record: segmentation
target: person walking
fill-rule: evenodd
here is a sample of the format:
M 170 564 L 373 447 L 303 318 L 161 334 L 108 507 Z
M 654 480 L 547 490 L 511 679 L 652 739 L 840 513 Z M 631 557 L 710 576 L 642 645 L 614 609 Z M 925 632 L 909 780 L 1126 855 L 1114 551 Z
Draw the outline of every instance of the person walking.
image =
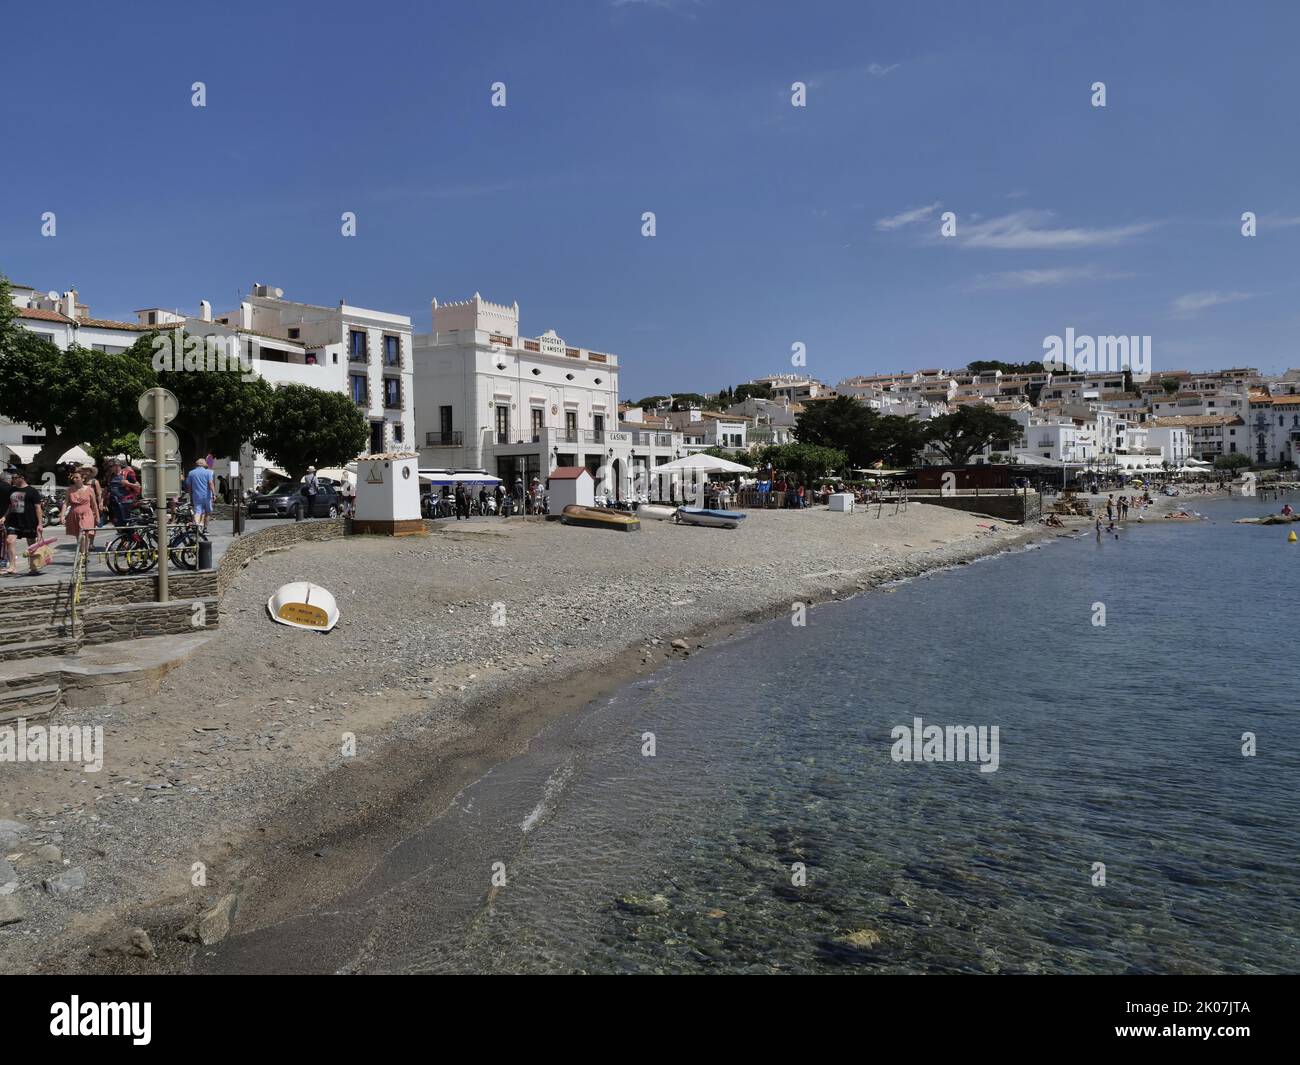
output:
M 1114 512 L 1114 496 L 1112 494 L 1108 496 L 1106 503 L 1106 514 L 1108 521 L 1113 520 Z
M 12 476 L 12 489 L 4 516 L 5 534 L 9 568 L 4 572 L 10 576 L 17 576 L 17 541 L 23 538 L 30 547 L 43 537 L 43 523 L 42 496 L 39 490 L 29 485 L 24 474 L 20 471 Z M 30 575 L 39 573 L 35 558 L 29 554 Z
M 305 504 L 295 512 L 295 518 L 304 515 L 309 518 L 313 515 L 316 497 L 319 493 L 319 484 L 314 466 L 308 466 L 301 485 L 300 491 Z
M 195 522 L 202 530 L 206 531 L 213 506 L 214 496 L 213 474 L 204 459 L 196 460 L 194 467 L 187 476 L 184 483 L 185 489 L 189 495 Z
M 67 508 L 64 519 L 65 531 L 75 539 L 79 552 L 84 542 L 87 553 L 93 546 L 97 525 L 98 509 L 94 490 L 87 484 L 83 473 L 78 470 L 71 475 L 69 488 L 66 497 Z
M 9 553 L 7 538 L 7 530 L 4 519 L 8 508 L 10 498 L 15 490 L 12 484 L 12 473 L 7 469 L 0 473 L 0 574 L 8 575 L 10 570 L 15 568 Z

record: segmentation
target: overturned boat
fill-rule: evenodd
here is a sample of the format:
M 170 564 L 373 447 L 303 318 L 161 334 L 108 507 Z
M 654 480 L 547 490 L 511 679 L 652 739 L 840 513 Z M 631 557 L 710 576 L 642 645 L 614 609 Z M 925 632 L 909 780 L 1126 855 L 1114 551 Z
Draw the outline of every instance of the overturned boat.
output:
M 622 511 L 571 504 L 563 508 L 561 518 L 563 524 L 582 527 L 607 529 L 627 532 L 640 530 L 640 521 L 637 516 Z
M 653 504 L 641 504 L 636 511 L 637 518 L 647 518 L 653 520 L 670 520 L 674 518 L 677 512 L 678 507 Z
M 677 512 L 677 521 L 686 524 L 725 528 L 736 528 L 746 515 L 740 512 L 694 507 L 680 507 Z
M 330 631 L 339 621 L 339 611 L 333 595 L 321 586 L 305 581 L 298 581 L 282 585 L 268 600 L 267 607 L 272 619 L 284 625 L 324 632 Z

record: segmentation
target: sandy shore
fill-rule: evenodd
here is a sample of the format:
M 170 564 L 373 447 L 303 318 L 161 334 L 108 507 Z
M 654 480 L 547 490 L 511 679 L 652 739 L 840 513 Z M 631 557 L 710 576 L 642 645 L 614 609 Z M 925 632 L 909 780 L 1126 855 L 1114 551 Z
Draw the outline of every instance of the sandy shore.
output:
M 759 511 L 734 532 L 646 522 L 636 535 L 532 521 L 451 523 L 425 540 L 367 538 L 309 545 L 264 557 L 241 574 L 224 602 L 221 629 L 204 651 L 169 674 L 159 694 L 129 706 L 61 711 L 59 723 L 104 726 L 106 754 L 102 773 L 48 764 L 6 766 L 0 818 L 26 826 L 8 830 L 1 856 L 14 867 L 21 920 L 0 928 L 0 971 L 188 970 L 199 949 L 177 934 L 223 895 L 237 895 L 239 929 L 255 928 L 329 899 L 422 818 L 431 817 L 491 766 L 520 752 L 545 725 L 675 655 L 691 653 L 747 623 L 791 614 L 792 605 L 857 594 L 887 582 L 1054 534 L 915 503 L 904 514 Z M 343 619 L 329 636 L 276 626 L 266 618 L 265 600 L 278 584 L 303 577 L 335 593 Z M 41 890 L 41 880 L 80 868 L 86 887 L 58 896 Z M 151 951 L 127 938 L 133 927 L 147 930 Z M 328 851 L 328 870 L 312 862 Z

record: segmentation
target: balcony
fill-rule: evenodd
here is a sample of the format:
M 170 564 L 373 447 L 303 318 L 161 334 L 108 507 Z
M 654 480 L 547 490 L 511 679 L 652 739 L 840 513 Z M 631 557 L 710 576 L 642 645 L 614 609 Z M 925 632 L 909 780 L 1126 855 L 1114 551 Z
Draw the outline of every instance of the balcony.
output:
M 426 447 L 463 447 L 463 433 L 459 430 L 449 432 L 426 432 Z

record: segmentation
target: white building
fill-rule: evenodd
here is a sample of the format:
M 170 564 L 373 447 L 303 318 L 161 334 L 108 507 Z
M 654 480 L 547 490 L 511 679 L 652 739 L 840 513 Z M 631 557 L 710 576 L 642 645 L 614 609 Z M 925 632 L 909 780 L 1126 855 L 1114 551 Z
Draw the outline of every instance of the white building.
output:
M 619 427 L 619 364 L 617 355 L 570 346 L 551 329 L 537 337 L 521 336 L 518 305 L 492 304 L 477 293 L 469 300 L 446 304 L 432 303 L 432 332 L 414 336 L 416 432 L 422 467 L 485 469 L 511 486 L 518 479 L 545 478 L 553 468 L 583 466 L 591 472 L 597 492 L 621 500 L 645 488 L 652 468 L 676 457 L 672 434 Z
M 1168 426 L 1157 426 L 1147 425 L 1147 442 L 1150 448 L 1159 450 L 1161 462 L 1175 469 L 1182 467 L 1191 455 L 1189 435 L 1186 427 L 1174 425 Z
M 147 332 L 180 327 L 190 334 L 219 339 L 223 357 L 227 352 L 273 385 L 297 383 L 352 396 L 371 424 L 371 435 L 364 452 L 379 453 L 408 446 L 413 435 L 411 323 L 409 317 L 351 306 L 342 301 L 335 308 L 283 300 L 282 290 L 255 284 L 251 294 L 234 310 L 214 317 L 209 301 L 200 301 L 197 315 L 156 307 L 138 309 L 135 322 L 94 319 L 75 291 L 43 294 L 25 286 L 11 286 L 21 325 L 65 350 L 72 345 L 110 353 L 123 352 Z M 38 449 L 41 436 L 29 427 L 0 422 L 0 442 L 22 461 L 30 461 Z M 269 465 L 265 457 L 245 445 L 240 456 L 245 485 L 254 486 Z M 218 463 L 218 472 L 227 471 L 224 457 Z
M 1249 410 L 1247 424 L 1248 446 L 1243 448 L 1256 464 L 1300 464 L 1300 395 L 1283 393 L 1271 394 L 1252 392 L 1249 397 Z

